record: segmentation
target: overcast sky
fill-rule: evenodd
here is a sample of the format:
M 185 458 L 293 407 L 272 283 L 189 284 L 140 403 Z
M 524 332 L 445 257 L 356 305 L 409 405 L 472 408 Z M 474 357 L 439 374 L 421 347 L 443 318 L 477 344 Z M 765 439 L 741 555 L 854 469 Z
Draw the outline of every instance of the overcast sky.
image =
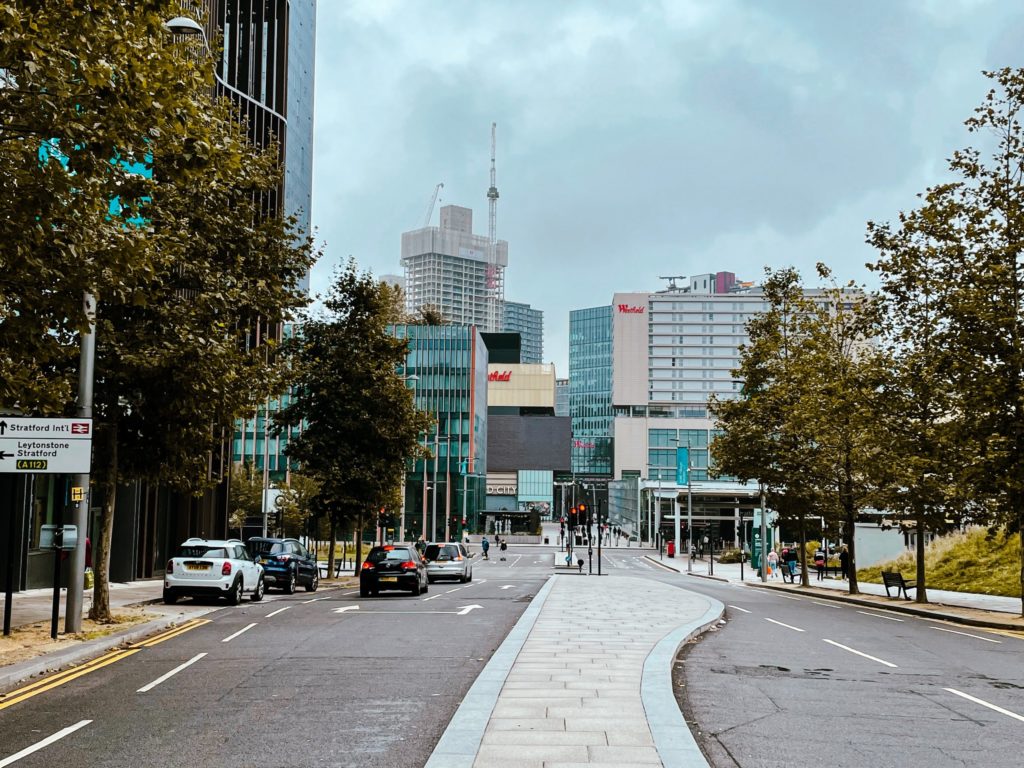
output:
M 545 311 L 545 359 L 556 364 L 559 377 L 568 375 L 568 312 L 609 303 L 615 291 L 660 289 L 659 276 L 731 271 L 742 279 L 760 279 L 765 267 L 797 266 L 810 282 L 816 261 L 830 264 L 839 279 L 871 283 L 864 265 L 874 254 L 863 244 L 866 220 L 894 220 L 926 187 L 942 179 L 949 152 L 970 142 L 962 124 L 989 88 L 980 70 L 1020 65 L 1024 16 L 1021 3 L 978 0 L 747 0 L 434 0 L 318 0 L 313 222 L 327 255 L 313 271 L 312 290 L 325 290 L 334 267 L 352 255 L 363 270 L 400 274 L 400 233 L 421 226 L 434 185 L 443 181 L 442 203 L 472 207 L 475 232 L 486 236 L 490 125 L 497 122 L 498 237 L 510 243 L 505 297 Z

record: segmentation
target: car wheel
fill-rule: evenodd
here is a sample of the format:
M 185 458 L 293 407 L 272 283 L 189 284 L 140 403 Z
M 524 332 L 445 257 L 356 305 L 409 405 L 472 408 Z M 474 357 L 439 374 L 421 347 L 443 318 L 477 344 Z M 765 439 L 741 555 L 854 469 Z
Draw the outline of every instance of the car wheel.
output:
M 234 583 L 228 595 L 228 600 L 231 605 L 237 605 L 242 602 L 243 587 L 241 578 L 238 578 Z
M 178 596 L 172 591 L 168 589 L 163 589 L 163 602 L 168 605 L 173 605 L 178 601 Z
M 459 583 L 466 583 L 468 580 L 465 574 L 459 576 Z
M 297 582 L 296 575 L 293 569 L 289 573 L 288 581 L 285 585 L 284 590 L 285 593 L 290 595 L 296 593 Z
M 467 581 L 470 582 L 473 580 L 473 576 L 472 571 L 470 571 L 467 578 Z
M 419 580 L 417 579 L 414 583 L 410 593 L 414 596 L 418 596 L 422 593 L 422 588 Z
M 309 584 L 304 587 L 307 592 L 313 592 L 317 591 L 319 584 L 319 576 L 317 572 L 315 572 Z
M 370 591 L 368 587 L 361 585 L 359 591 L 360 597 L 365 598 L 370 596 Z
M 434 582 L 434 579 L 433 579 L 428 576 L 427 579 L 428 584 Z
M 255 589 L 250 596 L 250 602 L 258 602 L 263 599 L 265 591 L 265 582 L 264 577 L 260 575 Z

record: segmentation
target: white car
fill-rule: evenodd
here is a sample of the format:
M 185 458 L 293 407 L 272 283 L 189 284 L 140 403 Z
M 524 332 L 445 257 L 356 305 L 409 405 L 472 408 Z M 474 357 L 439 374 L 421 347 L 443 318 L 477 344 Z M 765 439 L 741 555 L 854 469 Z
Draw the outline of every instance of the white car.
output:
M 244 594 L 248 593 L 252 602 L 262 601 L 265 591 L 263 567 L 254 561 L 243 543 L 237 539 L 223 540 L 207 540 L 199 538 L 191 538 L 182 543 L 177 554 L 167 562 L 163 592 L 163 602 L 173 604 L 181 596 L 201 596 L 224 597 L 233 605 L 239 604 Z
M 432 583 L 436 580 L 446 578 L 457 579 L 462 583 L 472 581 L 472 562 L 473 554 L 469 552 L 466 546 L 458 541 L 449 543 L 429 544 L 425 547 L 424 557 L 427 561 L 426 570 L 428 582 Z

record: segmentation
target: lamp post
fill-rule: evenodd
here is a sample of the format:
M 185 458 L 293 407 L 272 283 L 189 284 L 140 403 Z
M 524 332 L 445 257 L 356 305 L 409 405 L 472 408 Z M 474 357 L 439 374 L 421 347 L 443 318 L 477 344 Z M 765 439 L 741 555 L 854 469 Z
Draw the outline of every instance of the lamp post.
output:
M 406 492 L 407 476 L 408 472 L 406 463 L 403 460 L 403 465 L 402 478 L 400 492 L 400 534 L 401 540 L 406 540 Z M 418 379 L 418 375 L 409 375 L 400 377 L 403 382 L 412 382 L 414 393 Z

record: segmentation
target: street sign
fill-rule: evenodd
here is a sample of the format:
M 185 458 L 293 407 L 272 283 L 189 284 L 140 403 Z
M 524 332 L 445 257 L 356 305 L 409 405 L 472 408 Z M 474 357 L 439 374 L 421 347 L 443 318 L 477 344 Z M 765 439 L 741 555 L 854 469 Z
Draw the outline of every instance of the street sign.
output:
M 91 468 L 91 451 L 92 423 L 90 419 L 31 418 L 0 416 L 0 473 L 87 474 Z
M 70 489 L 71 493 L 71 502 L 80 502 L 84 500 L 84 488 L 76 486 Z

